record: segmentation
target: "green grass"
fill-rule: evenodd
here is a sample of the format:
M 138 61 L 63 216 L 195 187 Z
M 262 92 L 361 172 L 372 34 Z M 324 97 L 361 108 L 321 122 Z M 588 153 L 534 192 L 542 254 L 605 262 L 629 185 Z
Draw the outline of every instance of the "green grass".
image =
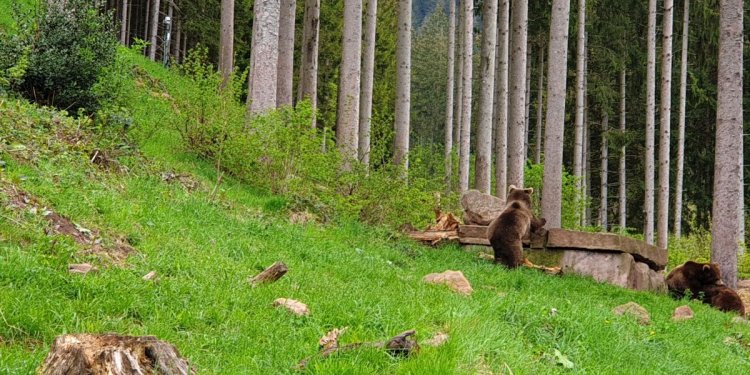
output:
M 750 326 L 731 322 L 732 316 L 691 301 L 696 318 L 679 324 L 670 320 L 674 308 L 685 303 L 660 295 L 622 289 L 574 276 L 552 277 L 530 270 L 507 271 L 453 245 L 432 249 L 393 236 L 389 231 L 353 223 L 291 225 L 283 199 L 226 178 L 215 197 L 209 196 L 217 177 L 213 165 L 184 150 L 169 121 L 170 104 L 144 89 L 132 89 L 127 103 L 135 120 L 131 133 L 144 157 L 121 157 L 129 172 L 106 172 L 87 162 L 87 151 L 106 141 L 104 136 L 73 146 L 61 144 L 50 126 L 57 115 L 11 99 L 0 99 L 0 130 L 14 129 L 0 135 L 0 158 L 9 164 L 1 179 L 34 194 L 45 204 L 86 227 L 102 229 L 109 237 L 126 236 L 138 250 L 124 268 L 110 267 L 86 276 L 67 274 L 67 263 L 94 260 L 76 253 L 82 248 L 66 238 L 46 235 L 41 215 L 7 209 L 7 197 L 0 195 L 0 373 L 19 374 L 33 373 L 43 360 L 55 335 L 78 332 L 115 332 L 134 335 L 153 335 L 174 343 L 200 374 L 267 374 L 292 373 L 298 361 L 317 352 L 318 339 L 332 328 L 349 326 L 340 343 L 381 340 L 414 327 L 421 342 L 440 330 L 449 334 L 449 341 L 440 348 L 425 347 L 413 358 L 395 359 L 376 349 L 354 350 L 310 363 L 305 373 L 328 374 L 461 374 L 494 373 L 539 374 L 556 373 L 625 374 L 750 373 Z M 476 291 L 469 297 L 457 295 L 444 287 L 427 285 L 420 280 L 426 273 L 462 269 Z M 166 85 L 173 97 L 190 88 L 189 82 L 157 66 L 126 55 Z M 287 264 L 291 272 L 274 284 L 251 288 L 246 279 L 279 259 Z M 652 323 L 643 327 L 632 318 L 612 315 L 612 307 L 634 300 L 650 311 Z M 280 296 L 307 302 L 313 314 L 300 318 L 270 306 Z M 202 186 L 195 191 L 161 181 L 161 171 L 189 172 Z M 556 349 L 576 365 L 568 370 L 555 361 Z M 145 282 L 140 277 L 156 269 L 158 282 Z M 60 127 L 76 129 L 79 124 L 63 117 Z M 16 152 L 19 144 L 27 146 L 28 153 Z M 25 162 L 23 155 L 36 156 Z

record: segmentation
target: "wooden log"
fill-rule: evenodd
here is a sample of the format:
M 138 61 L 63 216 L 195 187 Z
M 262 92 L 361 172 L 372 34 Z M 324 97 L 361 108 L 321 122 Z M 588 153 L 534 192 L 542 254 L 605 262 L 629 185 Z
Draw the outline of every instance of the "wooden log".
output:
M 440 241 L 447 240 L 455 240 L 459 239 L 458 230 L 448 230 L 446 231 L 411 231 L 406 234 L 411 238 L 420 241 L 426 242 L 430 242 L 431 244 L 435 244 Z
M 166 375 L 190 375 L 196 373 L 190 367 L 188 361 L 181 357 L 177 349 L 171 344 L 151 336 L 143 336 L 139 337 L 110 334 L 99 335 L 89 334 L 66 334 L 56 338 L 46 359 L 39 373 L 43 375 L 72 374 L 105 375 L 128 375 L 156 373 Z
M 285 275 L 288 271 L 288 267 L 282 262 L 278 261 L 266 269 L 262 272 L 251 279 L 250 282 L 252 285 L 254 287 L 262 283 L 271 283 L 276 281 Z

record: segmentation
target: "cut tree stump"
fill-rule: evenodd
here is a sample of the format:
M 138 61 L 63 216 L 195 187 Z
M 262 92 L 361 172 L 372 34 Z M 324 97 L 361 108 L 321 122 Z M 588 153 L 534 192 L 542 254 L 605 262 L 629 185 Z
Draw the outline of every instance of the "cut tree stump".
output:
M 271 283 L 276 281 L 285 275 L 288 271 L 288 267 L 282 262 L 278 261 L 250 280 L 253 287 L 263 283 Z
M 43 375 L 58 375 L 75 374 L 98 375 L 137 375 L 149 374 L 172 375 L 191 375 L 196 373 L 190 368 L 188 361 L 181 357 L 177 349 L 171 344 L 151 336 L 143 336 L 139 337 L 110 334 L 97 335 L 91 334 L 66 334 L 56 338 L 44 363 L 39 373 Z

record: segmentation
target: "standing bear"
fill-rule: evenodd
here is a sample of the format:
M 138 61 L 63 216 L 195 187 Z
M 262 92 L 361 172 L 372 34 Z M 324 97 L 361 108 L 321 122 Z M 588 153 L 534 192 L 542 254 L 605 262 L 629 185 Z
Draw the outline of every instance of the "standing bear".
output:
M 677 298 L 681 298 L 685 296 L 686 292 L 690 290 L 691 299 L 699 299 L 703 302 L 723 311 L 734 311 L 744 316 L 745 311 L 743 303 L 739 295 L 732 289 L 724 285 L 721 279 L 721 275 L 719 267 L 716 263 L 700 263 L 689 261 L 670 272 L 666 279 L 666 283 L 669 290 L 672 295 Z
M 545 225 L 546 219 L 535 218 L 531 209 L 531 196 L 533 192 L 533 188 L 520 189 L 510 184 L 505 208 L 497 218 L 490 223 L 487 232 L 489 241 L 494 251 L 495 263 L 501 263 L 510 268 L 515 268 L 523 264 L 525 259 L 522 246 L 522 239 L 529 232 L 536 232 Z

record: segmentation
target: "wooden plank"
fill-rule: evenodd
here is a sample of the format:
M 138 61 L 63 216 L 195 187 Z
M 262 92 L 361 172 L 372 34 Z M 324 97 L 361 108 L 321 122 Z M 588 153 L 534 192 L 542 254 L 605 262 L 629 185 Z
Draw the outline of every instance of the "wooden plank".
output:
M 490 246 L 489 240 L 485 238 L 467 237 L 459 237 L 459 242 L 464 245 L 479 245 Z
M 407 234 L 410 238 L 421 241 L 425 241 L 432 242 L 438 240 L 454 240 L 459 238 L 457 230 L 452 230 L 448 231 L 416 231 L 408 232 Z
M 459 237 L 487 238 L 487 230 L 488 226 L 470 225 L 459 225 L 458 232 Z

